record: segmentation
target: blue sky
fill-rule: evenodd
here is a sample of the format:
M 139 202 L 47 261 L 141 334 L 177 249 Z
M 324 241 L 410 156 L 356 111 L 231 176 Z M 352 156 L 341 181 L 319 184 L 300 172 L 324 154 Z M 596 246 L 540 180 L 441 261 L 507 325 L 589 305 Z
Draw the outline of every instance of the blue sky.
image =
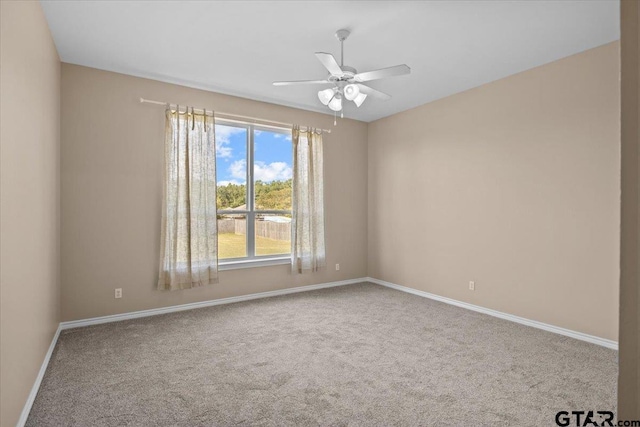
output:
M 273 132 L 256 130 L 254 140 L 255 160 L 254 173 L 255 179 L 270 182 L 276 180 L 286 180 L 292 178 L 292 155 L 291 136 Z M 217 181 L 218 185 L 225 185 L 229 183 L 240 184 L 245 184 L 246 178 L 246 143 L 247 133 L 245 129 L 222 125 L 216 125 Z

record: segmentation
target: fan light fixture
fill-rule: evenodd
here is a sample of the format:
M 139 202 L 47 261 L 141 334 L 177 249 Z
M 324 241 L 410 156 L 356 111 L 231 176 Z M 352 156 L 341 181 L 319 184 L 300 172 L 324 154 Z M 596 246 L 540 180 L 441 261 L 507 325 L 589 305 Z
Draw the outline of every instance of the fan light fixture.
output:
M 315 55 L 329 73 L 325 79 L 319 80 L 277 81 L 272 84 L 276 86 L 303 85 L 332 85 L 332 88 L 325 89 L 318 91 L 318 97 L 322 104 L 329 107 L 332 111 L 337 112 L 343 110 L 343 98 L 354 103 L 359 108 L 368 96 L 374 99 L 386 100 L 391 99 L 390 95 L 372 88 L 364 83 L 389 77 L 405 75 L 410 74 L 410 68 L 405 64 L 360 73 L 354 68 L 344 64 L 344 42 L 350 34 L 349 30 L 341 29 L 334 33 L 341 45 L 340 50 L 340 64 L 332 54 L 317 51 Z
M 344 87 L 344 93 L 345 97 L 347 100 L 352 101 L 359 95 L 360 91 L 357 85 L 353 84 L 349 84 Z
M 341 91 L 337 88 L 326 89 L 318 92 L 318 97 L 322 104 L 329 107 L 332 111 L 341 111 L 343 106 L 342 101 L 343 96 L 342 93 L 344 93 L 344 98 L 355 103 L 359 108 L 367 97 L 367 95 L 361 92 L 356 84 L 351 84 L 344 87 L 345 88 Z
M 357 107 L 360 107 L 364 101 L 366 99 L 367 95 L 363 93 L 359 93 L 353 100 Z
M 318 95 L 319 99 L 323 105 L 327 106 L 334 96 L 336 90 L 332 89 L 326 89 L 318 92 Z
M 340 92 L 336 92 L 332 99 L 331 100 L 328 104 L 328 107 L 332 110 L 337 112 L 342 110 L 342 96 Z

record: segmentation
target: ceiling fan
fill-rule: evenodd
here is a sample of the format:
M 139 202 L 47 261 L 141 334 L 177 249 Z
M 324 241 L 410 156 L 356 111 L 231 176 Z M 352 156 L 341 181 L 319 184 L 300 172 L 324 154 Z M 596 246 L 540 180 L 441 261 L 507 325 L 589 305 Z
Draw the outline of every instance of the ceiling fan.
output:
M 344 42 L 351 32 L 345 29 L 339 29 L 335 35 L 341 44 L 341 61 L 339 66 L 333 55 L 322 52 L 314 53 L 318 59 L 329 72 L 329 76 L 324 80 L 278 81 L 273 83 L 274 86 L 301 85 L 332 85 L 334 87 L 318 91 L 318 97 L 323 104 L 336 112 L 341 111 L 343 107 L 343 98 L 354 102 L 359 108 L 368 96 L 379 99 L 388 100 L 391 96 L 363 84 L 365 82 L 395 76 L 409 74 L 411 70 L 406 64 L 360 73 L 354 68 L 344 65 Z

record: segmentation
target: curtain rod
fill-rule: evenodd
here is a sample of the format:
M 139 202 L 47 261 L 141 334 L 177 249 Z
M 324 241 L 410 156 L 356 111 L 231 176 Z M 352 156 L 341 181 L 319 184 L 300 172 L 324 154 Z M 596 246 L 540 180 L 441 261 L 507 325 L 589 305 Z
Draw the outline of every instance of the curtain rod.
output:
M 221 116 L 229 118 L 233 118 L 243 120 L 256 122 L 267 123 L 285 126 L 290 127 L 294 124 L 258 118 L 253 117 L 234 114 L 215 111 L 215 116 Z M 151 100 L 140 97 L 139 99 L 140 103 L 146 103 L 167 106 L 177 106 L 177 104 Z M 317 129 L 327 133 L 331 133 L 331 129 Z M 204 112 L 204 109 L 193 108 L 199 112 Z M 214 112 L 212 108 L 211 110 L 207 110 L 208 111 Z M 305 126 L 301 128 L 309 128 Z

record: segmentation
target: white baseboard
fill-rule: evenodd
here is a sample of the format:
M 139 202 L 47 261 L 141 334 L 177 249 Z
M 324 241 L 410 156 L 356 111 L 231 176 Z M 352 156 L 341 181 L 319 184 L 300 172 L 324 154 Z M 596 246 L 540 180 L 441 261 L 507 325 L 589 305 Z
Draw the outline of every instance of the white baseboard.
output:
M 514 322 L 539 329 L 606 347 L 611 349 L 618 350 L 618 342 L 598 337 L 567 329 L 533 320 L 528 319 L 486 308 L 430 293 L 399 285 L 374 278 L 368 277 L 366 280 L 373 283 L 401 291 L 438 301 L 467 309 Z
M 239 296 L 186 304 L 119 314 L 64 322 L 59 323 L 61 330 L 126 320 L 170 313 L 232 303 L 302 292 L 352 284 L 366 282 L 367 278 L 352 279 L 297 287 L 251 294 Z
M 33 404 L 37 395 L 39 389 L 51 357 L 57 342 L 61 329 L 60 324 L 55 333 L 44 359 L 33 386 L 28 396 L 18 421 L 15 427 L 22 427 L 25 425 Z

